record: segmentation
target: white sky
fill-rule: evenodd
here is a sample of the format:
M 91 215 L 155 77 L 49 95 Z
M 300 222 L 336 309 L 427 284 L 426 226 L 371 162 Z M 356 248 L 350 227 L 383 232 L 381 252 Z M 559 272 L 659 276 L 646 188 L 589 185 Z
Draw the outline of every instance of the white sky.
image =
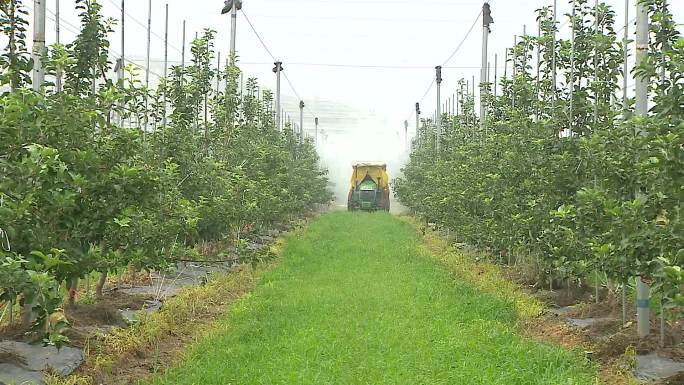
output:
M 273 54 L 284 63 L 285 71 L 313 114 L 320 118 L 321 129 L 329 131 L 328 139 L 320 142 L 322 155 L 331 169 L 339 168 L 342 175 L 332 175 L 341 182 L 347 179 L 345 170 L 351 161 L 376 159 L 399 163 L 404 156 L 403 121 L 409 119 L 409 132 L 414 130 L 413 106 L 424 94 L 434 76 L 434 66 L 442 64 L 465 36 L 481 9 L 482 0 L 244 0 L 244 11 Z M 218 31 L 217 49 L 226 57 L 230 40 L 230 16 L 220 14 L 223 0 L 152 0 L 152 72 L 163 74 L 164 4 L 169 3 L 169 57 L 172 64 L 180 62 L 182 39 L 182 20 L 187 20 L 188 43 L 196 32 L 208 27 Z M 528 33 L 536 34 L 535 9 L 552 4 L 552 0 L 490 0 L 494 22 L 489 44 L 492 67 L 495 53 L 499 55 L 499 77 L 503 71 L 504 49 L 513 45 L 514 35 L 520 35 L 526 23 Z M 244 19 L 243 14 L 238 13 L 237 51 L 246 76 L 256 76 L 264 88 L 275 88 L 272 60 Z M 479 22 L 460 50 L 443 71 L 443 99 L 454 94 L 458 78 L 479 80 L 482 28 Z M 140 65 L 145 65 L 147 0 L 126 0 L 126 56 Z M 78 23 L 73 0 L 61 0 L 61 42 L 68 43 L 75 37 Z M 285 108 L 293 118 L 298 119 L 297 101 L 291 88 L 283 81 Z M 47 44 L 54 43 L 56 0 L 48 0 Z M 119 0 L 101 0 L 106 16 L 120 19 Z M 671 8 L 678 23 L 684 22 L 684 0 L 670 0 Z M 624 0 L 606 0 L 615 9 L 620 27 L 624 19 Z M 430 113 L 435 107 L 434 88 L 422 103 L 423 113 Z M 119 26 L 111 37 L 113 57 L 121 52 Z M 558 0 L 559 13 L 570 12 L 570 1 Z M 314 125 L 311 113 L 307 113 L 305 126 Z M 564 28 L 562 33 L 569 34 L 565 18 L 560 18 Z M 636 0 L 629 0 L 631 20 Z M 33 1 L 24 1 L 32 9 Z

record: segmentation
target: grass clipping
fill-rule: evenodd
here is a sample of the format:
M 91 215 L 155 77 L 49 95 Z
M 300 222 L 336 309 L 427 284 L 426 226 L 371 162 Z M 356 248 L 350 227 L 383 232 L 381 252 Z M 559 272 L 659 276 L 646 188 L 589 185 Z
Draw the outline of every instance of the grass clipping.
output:
M 419 252 L 425 257 L 438 261 L 457 277 L 471 284 L 484 292 L 492 294 L 513 304 L 519 320 L 523 322 L 540 316 L 544 310 L 544 306 L 541 301 L 524 292 L 519 285 L 507 279 L 499 266 L 489 263 L 476 263 L 474 256 L 466 252 L 460 251 L 451 246 L 448 241 L 436 232 L 429 229 L 416 218 L 409 216 L 402 216 L 402 219 L 410 223 L 422 234 L 423 242 L 418 244 Z
M 125 329 L 114 329 L 111 333 L 97 337 L 95 341 L 87 344 L 85 350 L 86 362 L 77 372 L 65 378 L 48 376 L 47 385 L 92 385 L 98 383 L 120 382 L 122 378 L 117 378 L 125 364 L 149 355 L 151 349 L 169 344 L 174 345 L 168 341 L 182 341 L 182 344 L 201 338 L 208 325 L 228 311 L 227 305 L 235 302 L 254 289 L 262 275 L 275 267 L 278 262 L 277 258 L 268 262 L 254 265 L 250 264 L 241 265 L 237 270 L 230 273 L 216 274 L 205 286 L 195 286 L 182 289 L 176 296 L 166 301 L 161 311 L 149 314 L 142 311 L 138 313 L 138 322 Z M 279 257 L 284 241 L 280 240 L 271 247 L 271 252 Z M 167 361 L 163 366 L 169 366 Z

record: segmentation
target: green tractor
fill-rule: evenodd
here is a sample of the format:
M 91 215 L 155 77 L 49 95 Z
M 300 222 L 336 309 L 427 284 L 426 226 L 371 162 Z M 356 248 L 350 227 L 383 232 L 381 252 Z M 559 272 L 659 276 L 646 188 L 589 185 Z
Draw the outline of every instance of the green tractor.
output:
M 361 210 L 366 211 L 390 210 L 390 199 L 389 178 L 386 171 L 386 165 L 378 163 L 359 163 L 354 165 L 354 172 L 352 176 L 351 185 L 348 198 L 348 210 L 351 211 Z

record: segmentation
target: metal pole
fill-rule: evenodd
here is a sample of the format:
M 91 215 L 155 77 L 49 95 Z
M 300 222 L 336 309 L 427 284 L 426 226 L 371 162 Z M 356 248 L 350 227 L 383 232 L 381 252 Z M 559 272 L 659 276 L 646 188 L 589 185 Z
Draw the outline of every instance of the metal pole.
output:
M 467 124 L 469 123 L 465 108 L 466 104 L 469 100 L 470 86 L 470 81 L 466 81 L 466 86 L 464 98 L 463 111 L 465 119 L 465 123 Z M 473 108 L 474 110 L 474 105 Z
M 461 79 L 460 88 L 459 93 L 460 91 L 460 113 L 463 117 L 465 114 L 465 102 L 466 94 L 464 90 L 464 86 L 463 79 Z
M 208 116 L 208 95 L 211 90 L 211 86 L 209 84 L 208 87 L 207 91 L 204 95 L 204 123 L 205 137 L 207 141 L 207 147 L 208 149 L 209 139 Z M 207 40 L 206 47 L 207 52 L 209 56 L 211 55 L 210 46 L 210 42 L 211 41 Z M 209 63 L 207 63 L 207 68 L 209 65 Z M 209 81 L 207 83 L 211 84 L 209 82 Z
M 185 66 L 185 61 L 186 41 L 186 20 L 183 20 L 182 29 L 182 38 L 181 59 L 181 69 L 184 70 Z
M 624 28 L 623 47 L 624 51 L 623 64 L 623 116 L 624 118 L 629 108 L 628 103 L 628 63 L 629 51 L 628 47 L 629 39 L 629 0 L 625 0 L 625 23 Z
M 436 124 L 436 129 L 435 146 L 437 152 L 441 151 L 440 150 L 441 134 L 441 88 L 442 78 L 441 74 L 442 66 L 435 66 L 436 72 L 437 95 L 437 99 L 436 108 L 437 108 L 435 120 Z
M 60 12 L 60 0 L 56 0 L 55 22 L 56 43 L 60 45 L 60 25 L 61 21 Z
M 303 143 L 304 129 L 304 121 L 303 117 L 304 113 L 304 109 L 305 105 L 303 101 L 300 101 L 299 107 L 300 111 L 300 120 L 299 131 L 300 135 L 299 136 L 299 141 L 301 145 Z
M 517 35 L 514 35 L 514 44 L 512 50 L 512 55 L 513 59 L 512 64 L 513 65 L 512 70 L 512 82 L 511 95 L 512 107 L 515 108 L 515 87 L 514 87 L 517 74 Z
M 490 82 L 491 78 L 491 65 L 492 65 L 491 61 L 488 61 L 487 64 L 487 81 Z
M 600 91 L 601 87 L 599 87 L 599 68 L 598 45 L 599 44 L 595 43 L 594 50 L 594 65 L 595 69 L 594 74 L 594 81 L 596 89 L 595 93 L 594 116 L 594 126 L 593 130 L 597 130 L 599 115 L 599 103 Z M 599 0 L 595 0 L 595 27 L 594 36 L 597 37 L 599 36 L 599 30 L 601 23 L 599 16 Z
M 460 106 L 462 110 L 461 101 L 462 94 L 461 96 L 460 91 L 457 87 L 456 94 L 456 107 L 455 109 L 457 118 L 459 116 L 459 112 L 460 108 L 459 108 Z
M 148 91 L 149 87 L 150 65 L 151 38 L 151 20 L 152 4 L 152 0 L 148 0 L 148 13 L 147 34 L 146 61 L 145 84 L 146 91 L 145 100 L 145 117 L 144 132 L 147 132 L 148 128 L 149 119 L 148 110 L 149 96 Z
M 475 79 L 475 75 L 473 75 L 472 78 L 472 91 L 473 101 L 474 103 L 476 86 Z
M 221 53 L 220 50 L 217 54 L 217 65 L 216 84 L 216 94 L 218 98 L 220 91 L 221 69 Z
M 537 45 L 537 49 L 536 76 L 536 120 L 539 121 L 540 117 L 541 102 L 540 97 L 541 83 L 540 85 L 541 77 L 541 45 L 539 42 Z M 538 41 L 541 41 L 541 30 L 542 20 L 540 19 L 538 23 Z
M 570 67 L 570 87 L 569 94 L 570 98 L 569 103 L 569 132 L 570 136 L 574 135 L 574 98 L 575 76 L 574 72 L 575 66 L 575 29 L 576 7 L 576 1 L 574 0 L 572 1 L 571 24 L 571 31 L 572 29 L 571 38 Z
M 117 67 L 116 65 L 117 81 L 118 85 L 123 88 L 125 83 L 125 0 L 121 0 L 121 32 L 120 36 L 121 42 L 121 56 L 118 60 Z M 122 128 L 125 120 L 123 111 L 124 103 L 121 101 L 120 106 L 122 110 L 119 114 L 119 124 Z
M 165 26 L 164 49 L 164 72 L 163 70 L 164 78 L 164 82 L 165 86 L 168 76 L 168 43 L 169 11 L 169 7 L 168 2 L 165 6 Z M 167 109 L 167 90 L 166 85 L 163 90 L 163 107 L 162 111 L 163 121 L 163 127 L 165 128 L 167 124 L 166 107 Z
M 493 87 L 494 91 L 494 97 L 498 96 L 497 95 L 498 77 L 498 54 L 495 54 L 494 59 L 494 83 Z
M 512 70 L 512 74 L 513 80 L 514 82 L 517 75 L 517 49 L 518 39 L 517 41 L 518 36 L 514 34 L 514 44 L 512 50 L 512 65 L 513 63 Z
M 34 62 L 33 69 L 33 90 L 36 92 L 41 92 L 45 79 L 45 74 L 43 64 L 43 57 L 46 51 L 45 47 L 46 9 L 46 0 L 34 0 L 34 23 L 33 46 L 32 58 Z
M 236 40 L 237 18 L 237 0 L 234 0 L 232 5 L 231 14 L 231 32 L 230 51 L 231 57 L 234 57 L 236 50 Z
M 61 25 L 60 27 L 61 22 L 60 9 L 60 0 L 56 0 L 56 11 L 55 15 L 56 21 L 56 25 L 55 29 L 56 35 L 56 43 L 59 44 L 61 43 L 60 37 L 61 31 L 60 32 Z M 56 72 L 56 88 L 57 92 L 61 92 L 63 88 L 62 83 L 63 73 L 61 68 L 58 68 Z
M 148 0 L 148 13 L 147 34 L 147 38 L 146 61 L 146 69 L 145 80 L 146 88 L 149 88 L 150 64 L 151 40 L 151 20 L 152 4 L 152 0 Z
M 452 115 L 454 115 L 454 117 L 457 113 L 456 108 L 456 93 L 452 94 L 451 103 L 452 103 L 451 107 Z
M 649 31 L 648 9 L 638 1 L 637 3 L 637 25 L 636 42 L 637 46 L 636 55 L 636 60 L 637 66 L 648 58 L 648 47 L 649 39 L 648 35 Z M 648 84 L 649 80 L 647 76 L 636 78 L 636 111 L 637 115 L 646 116 L 648 113 Z
M 120 35 L 121 41 L 121 54 L 122 68 L 125 67 L 125 12 L 125 0 L 121 0 L 121 37 Z M 123 79 L 123 74 L 124 72 L 122 70 L 122 74 L 121 78 Z
M 315 123 L 315 141 L 314 141 L 316 148 L 318 144 L 318 136 L 319 118 L 317 117 L 316 116 L 314 121 Z
M 504 79 L 507 79 L 508 69 L 508 55 L 509 49 L 507 48 L 505 49 L 504 62 Z M 503 89 L 505 95 L 505 88 L 504 90 Z
M 558 21 L 557 16 L 557 0 L 554 0 L 553 9 L 553 24 L 551 56 L 552 56 L 552 88 L 553 92 L 552 99 L 552 116 L 555 117 L 556 104 L 557 98 L 557 61 L 556 57 L 557 29 L 557 25 Z
M 274 63 L 276 67 L 272 70 L 276 73 L 276 130 L 282 130 L 281 121 L 282 121 L 281 116 L 281 71 L 283 70 L 282 63 L 283 62 L 277 61 Z
M 648 59 L 649 39 L 649 17 L 646 5 L 637 0 L 636 53 L 636 65 L 638 66 Z M 640 274 L 637 278 L 637 327 L 639 338 L 646 338 L 650 333 L 649 285 L 644 282 Z M 649 80 L 648 76 L 637 76 L 635 80 L 636 82 L 636 106 L 635 110 L 637 115 L 646 117 L 648 113 L 648 86 Z M 640 133 L 634 132 L 637 136 Z
M 487 84 L 489 79 L 487 75 L 488 59 L 488 39 L 490 31 L 490 25 L 493 21 L 491 15 L 491 9 L 489 3 L 485 2 L 483 5 L 483 25 L 482 48 L 482 58 L 480 80 L 480 125 L 481 129 L 484 129 L 486 117 L 486 111 L 484 98 L 487 93 Z
M 420 140 L 420 113 L 421 115 L 420 107 L 420 103 L 416 103 L 415 106 L 416 123 L 415 128 L 415 141 L 417 145 L 419 144 Z

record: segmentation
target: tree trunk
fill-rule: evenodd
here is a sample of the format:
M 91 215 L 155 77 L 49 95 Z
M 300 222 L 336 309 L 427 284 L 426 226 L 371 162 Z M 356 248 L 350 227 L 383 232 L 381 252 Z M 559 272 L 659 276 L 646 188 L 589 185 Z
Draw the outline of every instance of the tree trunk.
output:
M 596 268 L 594 273 L 595 275 L 595 303 L 598 304 L 600 299 L 599 296 L 599 285 L 600 287 L 599 272 Z
M 103 289 L 106 282 L 107 276 L 107 272 L 100 272 L 100 276 L 96 286 L 96 296 L 98 299 L 103 297 Z
M 9 323 L 11 326 L 14 322 L 14 300 L 10 299 L 12 300 L 8 301 L 8 310 L 9 312 L 8 317 Z
M 627 284 L 627 280 L 624 280 L 621 292 L 622 302 L 622 321 L 623 327 L 627 322 L 627 296 L 626 292 L 628 283 Z
M 660 309 L 659 315 L 660 325 L 659 346 L 662 348 L 666 347 L 665 346 L 665 317 L 664 313 L 665 311 L 663 302 L 664 302 L 665 297 L 661 293 L 660 304 Z
M 69 281 L 68 294 L 68 298 L 67 302 L 68 306 L 73 307 L 75 304 L 76 297 L 76 293 L 78 289 L 78 285 L 79 279 L 77 278 L 73 278 Z
M 24 303 L 22 307 L 21 318 L 21 324 L 23 329 L 29 329 L 33 320 L 33 313 L 31 304 L 28 304 Z
M 85 278 L 85 287 L 86 285 L 85 292 L 85 297 L 88 298 L 90 297 L 91 293 L 91 279 L 90 281 L 91 275 L 92 274 L 88 273 Z
M 127 267 L 127 271 L 125 274 L 125 276 L 131 281 L 128 283 L 131 283 L 135 281 L 136 280 L 136 276 L 137 270 L 133 264 L 131 263 L 129 263 Z

